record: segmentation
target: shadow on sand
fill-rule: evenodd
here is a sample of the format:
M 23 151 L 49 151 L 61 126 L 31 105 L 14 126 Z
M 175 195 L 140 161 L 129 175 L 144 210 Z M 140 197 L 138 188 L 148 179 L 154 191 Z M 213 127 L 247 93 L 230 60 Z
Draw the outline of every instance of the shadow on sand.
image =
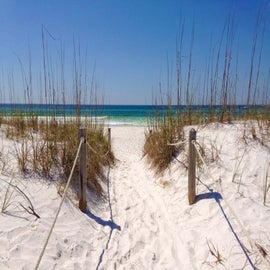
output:
M 212 189 L 211 189 L 199 179 L 198 179 L 201 184 L 205 186 L 208 190 L 209 192 L 202 194 L 197 195 L 196 198 L 196 202 L 207 199 L 214 199 L 218 205 L 230 229 L 238 243 L 246 257 L 248 261 L 252 268 L 256 270 L 257 269 L 251 260 L 251 259 L 248 253 L 247 254 L 247 250 L 240 240 L 229 219 L 227 215 L 224 210 L 223 206 L 221 204 L 222 196 L 220 193 L 212 191 L 214 190 Z
M 110 228 L 110 232 L 106 244 L 101 253 L 99 257 L 98 263 L 96 267 L 96 270 L 98 270 L 100 267 L 102 263 L 104 254 L 105 252 L 109 247 L 110 242 L 112 237 L 112 234 L 114 230 L 121 231 L 121 226 L 118 225 L 114 222 L 113 217 L 111 201 L 110 186 L 110 182 L 109 178 L 110 172 L 110 167 L 108 167 L 107 179 L 107 183 L 108 201 L 110 213 L 110 218 L 109 220 L 105 220 L 99 217 L 94 214 L 89 210 L 87 210 L 85 214 L 90 218 L 94 220 L 97 223 L 104 227 L 108 226 Z
M 111 230 L 115 230 L 114 229 L 121 231 L 121 227 L 118 225 L 112 220 L 104 220 L 101 218 L 95 215 L 89 210 L 87 208 L 87 212 L 86 210 L 85 214 L 92 219 L 97 223 L 100 224 L 100 225 L 105 227 L 106 226 L 110 227 Z

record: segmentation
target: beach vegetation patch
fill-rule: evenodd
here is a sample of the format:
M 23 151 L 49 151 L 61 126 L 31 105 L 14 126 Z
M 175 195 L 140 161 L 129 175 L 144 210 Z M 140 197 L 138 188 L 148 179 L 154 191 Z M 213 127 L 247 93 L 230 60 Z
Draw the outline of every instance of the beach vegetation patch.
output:
M 115 158 L 110 146 L 110 142 L 102 124 L 94 124 L 90 121 L 83 122 L 78 119 L 58 122 L 56 118 L 52 117 L 45 120 L 37 121 L 31 117 L 24 117 L 19 120 L 17 115 L 15 120 L 11 117 L 5 121 L 6 127 L 6 136 L 14 141 L 14 149 L 15 157 L 17 161 L 19 170 L 24 174 L 33 172 L 48 179 L 53 179 L 56 174 L 65 180 L 64 181 L 68 179 L 76 154 L 79 143 L 79 126 L 84 125 L 87 130 L 87 143 L 89 147 L 87 154 L 87 185 L 93 192 L 99 196 L 103 195 L 102 183 L 107 181 L 106 175 L 103 169 L 107 166 L 111 166 L 115 163 Z M 73 179 L 73 186 L 77 189 L 79 176 L 79 167 L 77 163 Z
M 172 160 L 177 157 L 181 150 L 183 150 L 183 144 L 177 144 L 184 140 L 184 134 L 183 127 L 181 123 L 177 117 L 176 118 L 168 106 L 168 109 L 165 115 L 160 115 L 156 113 L 154 117 L 149 119 L 147 132 L 145 133 L 144 156 L 146 156 L 151 168 L 153 168 L 156 174 L 162 174 L 169 166 Z

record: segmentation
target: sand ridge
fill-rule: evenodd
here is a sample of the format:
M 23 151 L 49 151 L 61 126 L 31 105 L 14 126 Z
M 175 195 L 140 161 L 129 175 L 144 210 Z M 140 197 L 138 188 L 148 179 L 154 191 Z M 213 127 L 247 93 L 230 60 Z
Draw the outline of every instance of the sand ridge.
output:
M 147 163 L 142 151 L 145 138 L 145 127 L 112 127 L 112 147 L 117 159 L 116 166 L 106 169 L 109 182 L 108 187 L 108 200 L 97 203 L 92 195 L 88 194 L 88 213 L 80 212 L 72 195 L 64 203 L 51 238 L 40 265 L 40 269 L 217 269 L 253 269 L 254 264 L 259 269 L 267 269 L 251 246 L 218 192 L 217 184 L 210 179 L 202 168 L 197 172 L 201 182 L 198 181 L 196 189 L 200 199 L 193 205 L 188 205 L 187 196 L 187 171 L 179 162 L 174 161 L 171 168 L 162 176 L 156 176 Z M 270 247 L 270 225 L 269 221 L 270 207 L 269 194 L 265 207 L 262 202 L 262 183 L 265 167 L 270 159 L 268 149 L 252 140 L 247 147 L 241 140 L 242 125 L 238 123 L 231 125 L 211 125 L 198 129 L 197 136 L 200 143 L 205 144 L 210 154 L 214 144 L 220 155 L 214 162 L 209 162 L 209 168 L 215 181 L 221 181 L 224 194 L 253 240 L 269 253 Z M 14 182 L 29 195 L 40 219 L 26 213 L 15 205 L 0 215 L 0 269 L 33 269 L 35 265 L 61 199 L 57 191 L 57 185 L 35 178 L 22 179 L 19 174 L 14 174 Z M 7 150 L 11 143 L 2 137 L 3 148 Z M 6 189 L 5 182 L 1 181 L 1 199 Z M 247 250 L 247 254 L 244 254 L 236 235 Z M 1 175 L 1 179 L 9 181 L 9 175 Z M 220 263 L 214 255 L 213 251 L 220 255 Z M 19 197 L 12 197 L 17 202 Z M 241 161 L 243 150 L 245 154 Z M 187 135 L 190 128 L 186 128 Z M 269 261 L 269 254 L 265 257 Z M 214 192 L 209 192 L 209 188 Z

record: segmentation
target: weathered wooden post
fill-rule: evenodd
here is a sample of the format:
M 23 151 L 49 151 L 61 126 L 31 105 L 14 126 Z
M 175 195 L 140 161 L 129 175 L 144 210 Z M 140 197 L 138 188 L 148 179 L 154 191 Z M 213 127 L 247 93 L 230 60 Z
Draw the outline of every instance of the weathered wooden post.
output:
M 108 136 L 109 148 L 111 151 L 111 128 L 108 128 Z
M 86 135 L 86 128 L 81 126 L 79 135 L 80 137 L 80 141 L 83 137 L 83 140 L 80 151 L 79 173 L 79 207 L 81 211 L 86 212 L 87 205 L 86 198 L 87 178 L 87 154 Z
M 194 142 L 196 141 L 196 133 L 195 129 L 192 128 L 190 131 L 189 136 L 189 156 L 188 175 L 188 200 L 190 205 L 194 203 L 195 203 L 196 195 L 195 185 L 196 175 L 196 149 L 193 143 Z

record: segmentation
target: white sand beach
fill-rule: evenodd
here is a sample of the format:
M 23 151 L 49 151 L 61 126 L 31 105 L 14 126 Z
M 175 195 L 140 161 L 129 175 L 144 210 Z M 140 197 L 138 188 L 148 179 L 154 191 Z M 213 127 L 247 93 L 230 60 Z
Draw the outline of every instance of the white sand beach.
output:
M 195 204 L 189 206 L 187 196 L 187 170 L 182 164 L 186 159 L 187 148 L 173 163 L 170 169 L 162 176 L 156 176 L 143 155 L 143 147 L 145 139 L 145 127 L 112 127 L 112 145 L 117 161 L 114 168 L 106 168 L 109 182 L 106 201 L 100 202 L 88 193 L 88 213 L 83 213 L 77 208 L 78 203 L 71 191 L 64 203 L 44 254 L 38 269 L 113 269 L 125 270 L 135 269 L 142 270 L 156 269 L 165 270 L 192 269 L 196 270 L 211 269 L 270 269 L 270 189 L 263 205 L 264 182 L 270 169 L 270 148 L 251 138 L 246 144 L 243 139 L 243 126 L 240 122 L 233 124 L 212 124 L 205 127 L 197 128 L 197 141 L 206 147 L 207 168 L 201 166 L 197 173 L 199 180 L 196 187 L 198 197 Z M 7 139 L 2 131 L 0 142 L 1 153 L 9 160 L 0 176 L 0 209 L 8 195 L 9 203 L 0 216 L 0 269 L 35 269 L 37 262 L 61 200 L 56 182 L 43 180 L 34 175 L 21 176 L 18 172 L 14 158 L 13 142 Z M 21 205 L 27 208 L 29 203 L 17 189 L 7 186 L 10 181 L 29 197 L 39 218 L 26 212 Z M 186 137 L 190 128 L 186 127 Z

